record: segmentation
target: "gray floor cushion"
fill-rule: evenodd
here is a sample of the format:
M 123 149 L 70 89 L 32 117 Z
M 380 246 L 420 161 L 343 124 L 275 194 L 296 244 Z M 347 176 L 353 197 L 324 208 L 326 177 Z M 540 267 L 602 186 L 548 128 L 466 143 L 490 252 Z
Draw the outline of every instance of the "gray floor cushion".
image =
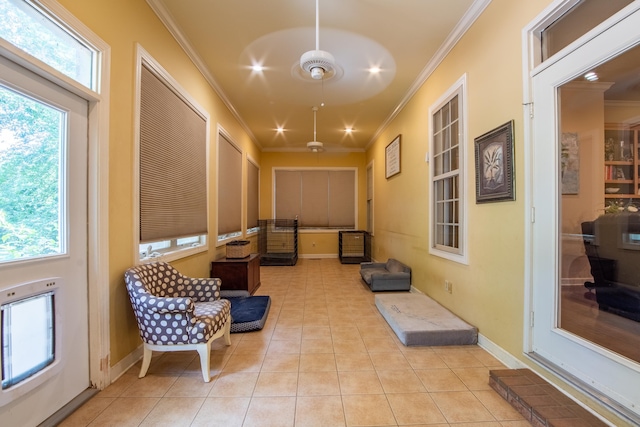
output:
M 424 294 L 412 293 L 389 293 L 375 296 L 375 303 L 378 309 L 403 344 L 407 346 L 421 346 L 469 345 L 477 343 L 477 329 L 462 320 L 445 308 Z

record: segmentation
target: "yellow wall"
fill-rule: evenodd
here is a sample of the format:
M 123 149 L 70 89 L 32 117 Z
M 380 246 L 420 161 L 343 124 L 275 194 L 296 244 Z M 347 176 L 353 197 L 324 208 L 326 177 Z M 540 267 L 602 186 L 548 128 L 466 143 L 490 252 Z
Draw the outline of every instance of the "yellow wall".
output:
M 493 0 L 480 17 L 446 57 L 406 106 L 365 153 L 261 153 L 168 32 L 143 0 L 59 0 L 62 5 L 111 46 L 110 171 L 109 217 L 110 241 L 109 261 L 111 364 L 117 363 L 139 346 L 140 341 L 123 282 L 123 271 L 135 262 L 133 213 L 135 46 L 140 43 L 211 115 L 211 144 L 210 230 L 216 230 L 215 140 L 216 124 L 220 123 L 236 143 L 260 165 L 260 218 L 273 218 L 272 170 L 276 167 L 358 167 L 358 229 L 366 227 L 366 165 L 374 162 L 374 258 L 382 261 L 392 256 L 412 266 L 414 285 L 478 328 L 481 334 L 511 354 L 523 360 L 525 227 L 523 130 L 522 29 L 552 1 L 548 0 Z M 469 265 L 464 265 L 429 254 L 429 165 L 425 162 L 430 130 L 428 112 L 437 99 L 465 73 L 467 77 L 468 132 L 464 140 L 467 157 L 464 179 L 467 190 L 469 237 Z M 510 120 L 515 121 L 515 178 L 516 200 L 475 205 L 474 138 Z M 302 256 L 337 254 L 337 233 L 301 233 L 299 251 Z M 208 276 L 209 261 L 225 253 L 221 247 L 174 263 L 180 270 L 191 275 Z M 401 173 L 389 179 L 384 178 L 384 149 L 398 134 L 402 134 Z M 450 295 L 444 291 L 444 280 L 452 281 L 453 291 Z
M 368 161 L 373 160 L 376 166 L 375 183 L 375 234 L 373 254 L 378 261 L 394 257 L 412 266 L 412 285 L 432 297 L 470 323 L 478 327 L 480 333 L 516 357 L 522 357 L 524 305 L 524 214 L 523 99 L 521 30 L 550 2 L 546 0 L 515 2 L 508 0 L 494 0 L 419 90 L 404 109 L 368 151 Z M 465 73 L 467 77 L 468 111 L 468 133 L 464 141 L 467 157 L 464 179 L 467 186 L 466 202 L 468 206 L 469 244 L 469 266 L 429 254 L 429 164 L 425 162 L 429 137 L 429 108 Z M 475 204 L 474 138 L 511 120 L 515 120 L 515 178 L 516 200 L 496 203 Z M 401 173 L 389 180 L 384 179 L 384 148 L 398 134 L 402 134 Z M 444 292 L 444 280 L 449 280 L 454 286 L 451 294 Z
M 149 7 L 144 0 L 60 0 L 60 4 L 71 12 L 111 47 L 110 137 L 109 146 L 110 163 L 109 174 L 109 212 L 110 246 L 109 261 L 111 365 L 116 364 L 140 345 L 138 331 L 126 292 L 123 279 L 123 272 L 134 263 L 135 255 L 134 248 L 133 183 L 134 163 L 134 112 L 136 55 L 135 51 L 137 42 L 210 114 L 210 151 L 209 226 L 210 232 L 215 233 L 216 222 L 215 142 L 218 122 L 227 131 L 238 145 L 256 161 L 260 162 L 260 152 L 243 129 Z M 184 274 L 208 278 L 210 261 L 224 254 L 224 247 L 217 250 L 211 246 L 210 251 L 172 263 Z M 215 235 L 210 235 L 209 242 L 215 242 Z
M 353 167 L 358 168 L 357 177 L 357 207 L 358 211 L 356 229 L 366 229 L 366 158 L 365 153 L 351 153 L 329 152 L 316 153 L 304 152 L 289 153 L 279 152 L 264 152 L 261 158 L 260 181 L 260 219 L 267 219 L 274 218 L 273 168 L 284 167 L 300 167 L 304 168 L 319 167 L 323 168 L 338 167 Z M 320 232 L 300 231 L 298 241 L 298 252 L 300 257 L 327 256 L 338 256 L 338 231 L 324 231 Z

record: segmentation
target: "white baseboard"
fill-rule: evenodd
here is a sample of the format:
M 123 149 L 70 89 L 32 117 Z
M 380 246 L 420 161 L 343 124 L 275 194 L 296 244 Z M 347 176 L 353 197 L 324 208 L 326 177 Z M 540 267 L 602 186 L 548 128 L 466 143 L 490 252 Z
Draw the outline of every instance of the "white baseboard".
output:
M 110 374 L 111 384 L 115 381 L 132 367 L 136 363 L 142 358 L 143 354 L 143 345 L 141 344 L 140 346 L 126 356 L 120 361 L 110 368 Z
M 338 258 L 338 254 L 303 254 L 298 256 L 300 257 L 298 258 L 313 259 L 323 259 Z
M 511 369 L 516 369 L 529 368 L 525 364 L 481 334 L 478 334 L 478 346 L 482 348 L 488 352 L 501 362 L 507 367 Z

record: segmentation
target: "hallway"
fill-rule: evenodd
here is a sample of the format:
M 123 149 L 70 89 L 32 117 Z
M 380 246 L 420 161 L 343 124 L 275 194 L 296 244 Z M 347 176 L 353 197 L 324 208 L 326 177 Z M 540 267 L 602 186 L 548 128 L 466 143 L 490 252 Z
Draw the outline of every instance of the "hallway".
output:
M 523 427 L 531 425 L 489 386 L 489 369 L 505 367 L 480 347 L 406 347 L 399 342 L 374 305 L 374 294 L 361 282 L 357 265 L 341 265 L 337 259 L 300 259 L 295 267 L 261 267 L 261 285 L 256 294 L 272 296 L 272 304 L 267 322 L 263 331 L 232 335 L 232 346 L 226 347 L 221 340 L 214 342 L 211 361 L 212 382 L 203 383 L 197 352 L 156 353 L 146 378 L 138 379 L 139 363 L 71 415 L 61 426 L 219 426 L 223 427 L 312 426 L 408 426 Z

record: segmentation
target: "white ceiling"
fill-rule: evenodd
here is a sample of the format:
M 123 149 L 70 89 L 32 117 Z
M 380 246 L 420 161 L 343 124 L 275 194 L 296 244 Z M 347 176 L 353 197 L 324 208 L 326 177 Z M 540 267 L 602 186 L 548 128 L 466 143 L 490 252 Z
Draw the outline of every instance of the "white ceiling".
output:
M 306 150 L 306 143 L 313 140 L 313 106 L 320 106 L 317 115 L 317 140 L 323 142 L 327 151 L 363 151 L 418 88 L 436 64 L 491 0 L 319 0 L 319 49 L 330 52 L 335 58 L 338 68 L 333 76 L 321 81 L 312 79 L 299 68 L 300 55 L 316 47 L 316 2 L 311 0 L 146 0 L 186 50 L 258 145 L 265 151 L 289 151 Z M 260 73 L 250 69 L 255 63 L 266 67 Z M 374 76 L 367 70 L 375 65 L 382 70 Z M 347 127 L 354 128 L 351 134 L 344 133 Z M 275 129 L 280 126 L 286 129 L 279 134 Z

